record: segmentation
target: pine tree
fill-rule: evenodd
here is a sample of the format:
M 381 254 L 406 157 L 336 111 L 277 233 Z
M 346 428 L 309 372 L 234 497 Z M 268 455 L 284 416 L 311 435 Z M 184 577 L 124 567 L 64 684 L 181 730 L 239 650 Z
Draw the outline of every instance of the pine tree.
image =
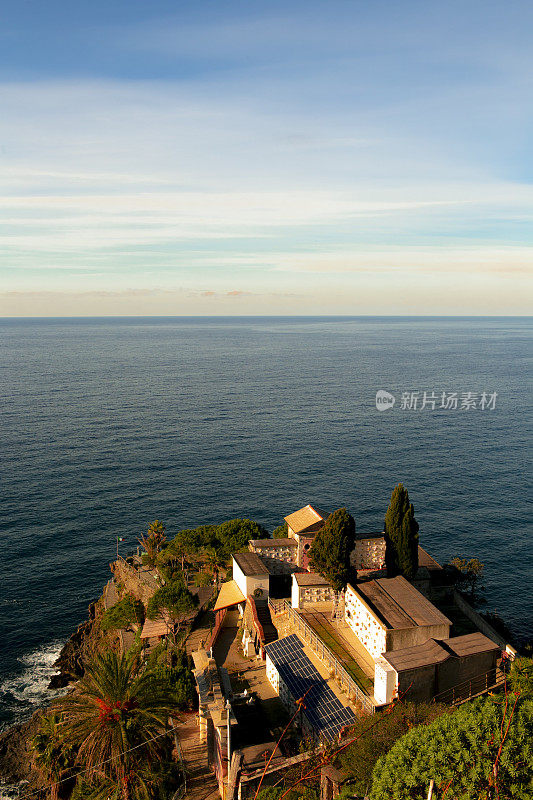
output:
M 414 579 L 418 568 L 418 536 L 419 526 L 414 516 L 414 510 L 407 491 L 400 482 L 395 488 L 392 493 L 388 509 L 385 518 L 385 532 L 386 552 L 385 557 L 388 577 L 392 577 L 399 574 L 410 580 Z
M 326 520 L 324 526 L 316 535 L 309 552 L 311 564 L 314 569 L 328 579 L 335 590 L 340 591 L 344 590 L 351 576 L 350 556 L 355 544 L 355 521 L 345 508 L 341 508 L 332 513 Z

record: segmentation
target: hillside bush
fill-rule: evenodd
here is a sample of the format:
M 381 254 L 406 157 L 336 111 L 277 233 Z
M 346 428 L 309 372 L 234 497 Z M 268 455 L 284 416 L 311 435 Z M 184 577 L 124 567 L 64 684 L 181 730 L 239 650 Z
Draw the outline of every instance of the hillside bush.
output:
M 127 595 L 126 597 L 119 601 L 102 615 L 101 627 L 103 631 L 108 631 L 114 629 L 126 628 L 133 623 L 143 624 L 145 616 L 142 602 L 131 595 Z

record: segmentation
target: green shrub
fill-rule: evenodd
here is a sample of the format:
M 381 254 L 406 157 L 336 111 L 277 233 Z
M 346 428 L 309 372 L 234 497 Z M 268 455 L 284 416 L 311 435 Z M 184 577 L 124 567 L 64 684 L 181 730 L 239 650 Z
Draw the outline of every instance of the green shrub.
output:
M 481 798 L 498 797 L 502 800 L 531 800 L 533 793 L 533 701 L 529 699 L 519 700 L 514 707 L 516 696 L 506 697 L 501 694 L 493 697 L 481 698 L 461 706 L 451 714 L 446 714 L 430 724 L 417 727 L 398 740 L 386 755 L 378 760 L 374 773 L 370 800 L 425 800 L 430 780 L 434 779 L 437 796 L 442 797 L 445 790 L 453 800 L 477 800 Z
M 168 611 L 172 618 L 181 621 L 187 618 L 190 614 L 198 605 L 198 598 L 189 591 L 184 582 L 181 575 L 179 579 L 167 583 L 156 591 L 148 603 L 147 612 L 148 619 L 154 619 L 164 610 Z
M 144 608 L 142 602 L 131 595 L 128 595 L 102 614 L 101 629 L 105 631 L 114 629 L 127 628 L 130 624 L 135 623 L 142 624 L 144 621 Z
M 273 538 L 288 538 L 288 524 L 286 521 L 281 524 L 275 528 L 272 534 Z

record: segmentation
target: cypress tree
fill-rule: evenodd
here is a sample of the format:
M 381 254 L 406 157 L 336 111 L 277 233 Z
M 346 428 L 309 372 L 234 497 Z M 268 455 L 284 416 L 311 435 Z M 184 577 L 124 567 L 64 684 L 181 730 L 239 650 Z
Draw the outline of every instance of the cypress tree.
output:
M 388 509 L 385 518 L 385 533 L 386 551 L 385 558 L 388 576 L 402 575 L 409 580 L 413 580 L 418 569 L 418 536 L 419 526 L 414 516 L 414 509 L 409 500 L 408 492 L 400 482 L 395 488 L 392 493 Z
M 331 584 L 336 591 L 344 590 L 351 576 L 350 556 L 355 544 L 355 520 L 348 512 L 346 508 L 341 508 L 332 513 L 326 520 L 324 526 L 316 535 L 309 553 L 311 564 L 314 569 L 328 579 Z

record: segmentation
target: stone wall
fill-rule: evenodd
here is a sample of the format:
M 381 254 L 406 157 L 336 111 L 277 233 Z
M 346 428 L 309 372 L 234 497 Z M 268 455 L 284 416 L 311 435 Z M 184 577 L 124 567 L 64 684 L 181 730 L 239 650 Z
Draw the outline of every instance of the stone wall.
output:
M 119 559 L 110 565 L 112 571 L 117 584 L 121 584 L 124 588 L 124 594 L 131 594 L 142 601 L 145 607 L 157 589 L 157 585 L 151 573 L 145 570 L 137 570 L 122 559 Z

